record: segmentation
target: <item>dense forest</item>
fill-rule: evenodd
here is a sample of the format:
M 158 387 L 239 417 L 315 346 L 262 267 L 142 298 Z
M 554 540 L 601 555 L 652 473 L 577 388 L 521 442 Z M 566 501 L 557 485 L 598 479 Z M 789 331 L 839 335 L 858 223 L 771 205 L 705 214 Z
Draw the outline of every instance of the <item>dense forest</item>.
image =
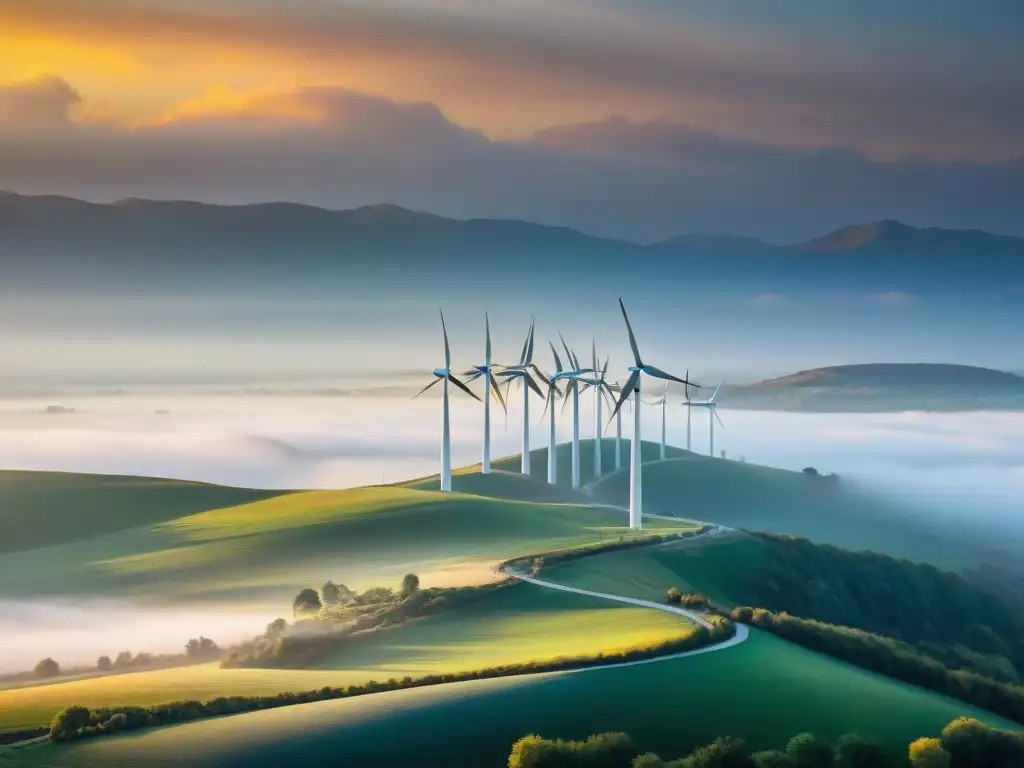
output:
M 968 578 L 932 567 L 869 552 L 851 552 L 829 545 L 816 545 L 804 539 L 768 534 L 754 534 L 763 544 L 763 557 L 753 562 L 741 585 L 730 591 L 737 602 L 780 613 L 863 630 L 911 644 L 919 652 L 951 668 L 969 670 L 1001 682 L 1018 683 L 1024 666 L 1024 616 L 1013 599 L 1014 588 L 983 572 Z

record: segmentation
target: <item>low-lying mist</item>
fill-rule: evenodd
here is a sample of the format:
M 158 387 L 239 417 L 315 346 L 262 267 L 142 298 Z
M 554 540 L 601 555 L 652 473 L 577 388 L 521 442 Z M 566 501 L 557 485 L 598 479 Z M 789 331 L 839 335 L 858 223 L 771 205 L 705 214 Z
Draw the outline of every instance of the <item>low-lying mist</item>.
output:
M 164 476 L 243 486 L 278 488 L 334 488 L 400 480 L 437 472 L 441 403 L 428 395 L 420 399 L 355 397 L 280 397 L 252 395 L 85 396 L 58 401 L 18 399 L 0 400 L 0 467 Z M 721 410 L 724 427 L 715 427 L 715 449 L 728 457 L 793 470 L 814 467 L 901 502 L 918 512 L 1024 539 L 1024 413 L 802 414 Z M 0 666 L 4 671 L 26 669 L 48 654 L 65 664 L 92 663 L 98 655 L 121 651 L 178 652 L 189 638 L 203 634 L 223 644 L 260 632 L 265 623 L 288 609 L 231 613 L 214 608 L 156 610 L 115 603 L 69 601 L 61 598 L 28 604 L 4 601 L 0 585 Z M 452 399 L 453 459 L 455 466 L 479 462 L 482 408 L 457 392 Z M 491 412 L 496 456 L 520 451 L 522 402 L 514 391 L 507 420 L 499 407 Z M 668 414 L 668 442 L 686 446 L 686 414 L 683 410 Z M 695 410 L 692 421 L 693 450 L 708 450 L 708 416 Z M 546 446 L 547 426 L 541 420 L 542 403 L 531 402 L 532 447 Z M 655 441 L 660 437 L 660 412 L 647 406 L 643 420 L 644 438 Z M 585 395 L 582 410 L 584 438 L 594 435 L 592 403 Z M 560 441 L 572 434 L 569 409 L 559 419 Z M 623 419 L 624 433 L 631 434 L 632 414 Z

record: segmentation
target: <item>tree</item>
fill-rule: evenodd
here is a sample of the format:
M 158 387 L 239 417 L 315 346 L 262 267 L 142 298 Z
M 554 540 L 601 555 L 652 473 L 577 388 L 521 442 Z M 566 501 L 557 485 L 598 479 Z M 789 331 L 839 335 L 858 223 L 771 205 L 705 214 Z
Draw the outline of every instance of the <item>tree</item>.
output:
M 318 614 L 322 607 L 320 597 L 316 591 L 310 588 L 305 588 L 298 593 L 293 602 L 293 615 L 297 618 Z
M 842 736 L 837 743 L 834 758 L 834 765 L 838 768 L 881 768 L 890 762 L 886 754 L 878 743 L 853 733 Z
M 320 595 L 324 606 L 330 607 L 336 605 L 340 602 L 340 591 L 337 585 L 330 581 L 327 581 L 321 589 Z
M 627 734 L 620 732 L 609 732 L 592 735 L 584 742 L 576 745 L 577 763 L 590 768 L 618 768 L 629 764 L 638 751 L 635 745 Z
M 699 748 L 688 757 L 679 762 L 680 768 L 755 768 L 755 764 L 748 755 L 744 742 L 740 739 L 730 738 L 719 738 L 709 745 Z
M 818 476 L 819 474 L 818 469 L 808 466 L 810 467 L 806 467 L 802 470 L 805 475 L 812 476 Z
M 793 737 L 787 744 L 786 753 L 792 760 L 795 768 L 830 768 L 833 764 L 833 750 L 827 742 L 810 733 L 803 733 Z
M 219 653 L 219 648 L 213 640 L 201 636 L 199 639 L 194 638 L 189 640 L 185 647 L 186 657 L 190 660 L 205 660 L 215 658 Z
M 670 604 L 679 604 L 682 599 L 682 594 L 679 589 L 673 586 L 668 589 L 666 595 L 666 601 Z
M 553 740 L 545 739 L 535 734 L 530 734 L 519 739 L 513 744 L 508 761 L 508 768 L 558 768 L 575 764 L 575 750 L 572 744 L 559 740 Z
M 287 631 L 288 627 L 287 621 L 282 618 L 278 618 L 268 624 L 265 633 L 266 637 L 270 640 L 275 640 L 282 636 Z
M 97 663 L 97 670 L 104 672 L 111 671 L 113 668 L 113 664 L 109 656 L 103 655 L 98 658 Z
M 357 598 L 356 602 L 361 605 L 366 605 L 383 603 L 392 601 L 395 596 L 393 590 L 387 587 L 372 587 L 364 592 Z
M 791 757 L 785 752 L 777 750 L 768 750 L 755 753 L 751 756 L 754 764 L 757 768 L 793 768 L 795 764 Z
M 420 584 L 420 579 L 416 574 L 410 573 L 404 576 L 402 580 L 401 591 L 402 595 L 406 597 L 412 596 L 414 594 L 419 590 Z
M 114 661 L 114 669 L 120 669 L 129 666 L 132 662 L 133 656 L 130 651 L 123 651 L 118 653 Z
M 909 749 L 909 760 L 912 768 L 951 768 L 951 755 L 943 748 L 941 740 L 934 738 L 920 738 L 910 744 Z
M 38 662 L 34 669 L 35 676 L 39 678 L 49 678 L 59 676 L 60 672 L 60 666 L 56 661 L 48 657 Z
M 969 766 L 982 765 L 987 753 L 990 731 L 987 725 L 976 719 L 961 717 L 946 725 L 941 734 L 942 747 L 951 755 L 951 763 L 956 766 Z
M 631 768 L 665 768 L 665 763 L 657 754 L 651 753 L 646 753 L 636 757 L 632 762 Z
M 58 741 L 71 739 L 80 730 L 89 724 L 90 718 L 90 710 L 81 706 L 70 706 L 56 714 L 52 722 L 49 736 L 51 740 Z

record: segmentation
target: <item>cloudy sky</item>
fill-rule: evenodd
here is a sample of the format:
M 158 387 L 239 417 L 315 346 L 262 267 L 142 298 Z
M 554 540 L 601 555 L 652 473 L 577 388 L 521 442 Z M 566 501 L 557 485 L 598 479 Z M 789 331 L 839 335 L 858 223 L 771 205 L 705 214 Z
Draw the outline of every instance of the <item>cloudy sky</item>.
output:
M 105 201 L 128 196 L 181 197 L 223 202 L 288 199 L 342 208 L 384 200 L 449 215 L 519 217 L 646 241 L 685 231 L 725 231 L 791 242 L 852 221 L 891 217 L 922 225 L 973 227 L 1024 235 L 1024 53 L 1024 15 L 1015 0 L 863 2 L 857 4 L 798 0 L 771 9 L 756 0 L 693 2 L 681 0 L 488 0 L 202 0 L 0 0 L 0 188 L 33 193 L 56 192 Z

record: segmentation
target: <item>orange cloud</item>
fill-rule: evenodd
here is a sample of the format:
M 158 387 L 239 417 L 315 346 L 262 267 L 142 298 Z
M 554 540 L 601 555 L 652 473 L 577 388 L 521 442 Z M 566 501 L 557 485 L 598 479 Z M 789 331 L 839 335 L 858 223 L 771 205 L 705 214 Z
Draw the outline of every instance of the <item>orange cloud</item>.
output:
M 246 117 L 267 120 L 286 120 L 292 122 L 322 123 L 328 115 L 328 111 L 324 106 L 303 98 L 293 92 L 283 92 L 266 88 L 253 91 L 237 91 L 224 87 L 212 87 L 200 97 L 183 101 L 156 117 L 136 124 L 136 127 L 165 125 L 204 121 L 213 119 Z

